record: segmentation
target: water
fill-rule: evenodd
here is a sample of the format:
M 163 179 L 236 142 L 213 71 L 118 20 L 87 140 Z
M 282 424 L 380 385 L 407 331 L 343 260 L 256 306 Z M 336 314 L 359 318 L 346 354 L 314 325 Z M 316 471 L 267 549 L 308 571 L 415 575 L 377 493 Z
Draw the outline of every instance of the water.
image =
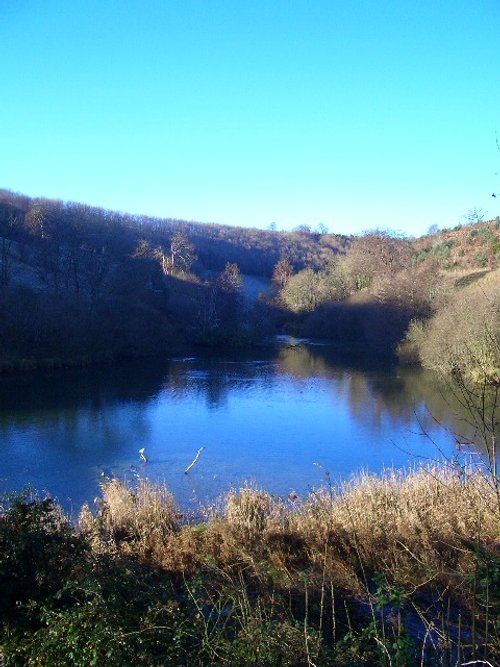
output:
M 283 497 L 293 490 L 301 494 L 321 483 L 327 470 L 333 479 L 346 478 L 359 470 L 379 471 L 388 466 L 405 467 L 427 460 L 456 454 L 455 437 L 446 429 L 461 432 L 461 424 L 430 373 L 415 369 L 340 362 L 328 346 L 291 345 L 285 340 L 279 347 L 236 356 L 197 356 L 165 361 L 150 361 L 4 378 L 0 380 L 0 491 L 17 490 L 28 484 L 52 494 L 73 514 L 84 501 L 93 504 L 103 474 L 131 480 L 138 474 L 168 484 L 182 508 L 195 508 L 199 502 L 211 502 L 233 485 L 237 487 L 249 481 Z M 203 445 L 202 456 L 187 476 L 183 472 Z M 140 461 L 139 449 L 144 447 L 149 460 L 144 466 Z

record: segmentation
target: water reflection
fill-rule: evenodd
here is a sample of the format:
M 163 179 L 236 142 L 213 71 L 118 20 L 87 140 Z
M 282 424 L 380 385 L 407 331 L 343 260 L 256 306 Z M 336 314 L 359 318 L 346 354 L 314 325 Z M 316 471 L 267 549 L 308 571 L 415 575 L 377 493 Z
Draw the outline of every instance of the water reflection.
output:
M 302 493 L 322 480 L 315 461 L 332 471 L 333 476 L 344 477 L 361 468 L 380 470 L 384 465 L 406 466 L 424 457 L 437 458 L 440 451 L 451 458 L 456 452 L 455 431 L 470 440 L 452 397 L 440 388 L 433 375 L 417 369 L 380 367 L 372 360 L 340 359 L 326 346 L 285 345 L 232 356 L 209 355 L 159 362 L 146 362 L 0 379 L 0 445 L 3 464 L 0 474 L 0 490 L 19 488 L 27 483 L 54 493 L 67 507 L 95 497 L 102 471 L 110 471 L 118 477 L 132 477 L 137 470 L 155 480 L 166 481 L 183 505 L 213 498 L 233 484 L 252 478 L 272 492 L 285 496 L 292 488 Z M 206 449 L 190 476 L 182 473 L 201 445 Z M 150 462 L 141 468 L 138 452 L 144 446 Z
M 439 428 L 446 429 L 457 441 L 473 443 L 476 438 L 476 445 L 481 446 L 474 427 L 469 424 L 470 415 L 464 412 L 458 392 L 451 383 L 445 382 L 435 374 L 416 367 L 394 365 L 389 369 L 373 360 L 350 358 L 339 358 L 334 351 L 326 347 L 309 347 L 304 345 L 285 349 L 280 352 L 280 370 L 299 378 L 319 377 L 333 380 L 330 386 L 335 401 L 345 399 L 353 418 L 378 430 L 388 418 L 402 427 L 417 425 L 419 433 L 432 432 Z

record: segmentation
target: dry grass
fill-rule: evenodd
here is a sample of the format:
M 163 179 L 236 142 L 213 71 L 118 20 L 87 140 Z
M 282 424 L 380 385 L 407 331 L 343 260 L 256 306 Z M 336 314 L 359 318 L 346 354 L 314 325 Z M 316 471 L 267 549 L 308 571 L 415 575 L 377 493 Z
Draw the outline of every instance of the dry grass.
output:
M 108 549 L 112 550 L 116 549 L 143 557 L 155 554 L 168 543 L 169 536 L 174 532 L 179 530 L 180 515 L 172 495 L 165 487 L 151 484 L 148 480 L 140 479 L 135 490 L 114 478 L 102 484 L 102 502 L 97 517 L 94 519 L 85 505 L 82 511 L 79 522 L 81 529 L 91 535 L 95 548 L 101 550 Z
M 87 511 L 82 514 L 81 527 L 98 535 L 100 548 L 111 548 L 144 555 L 170 569 L 198 567 L 207 562 L 223 567 L 241 562 L 258 569 L 263 559 L 289 572 L 296 568 L 299 562 L 313 570 L 317 567 L 339 570 L 352 587 L 354 572 L 359 577 L 362 570 L 390 572 L 393 579 L 411 588 L 423 585 L 431 577 L 442 577 L 451 570 L 465 574 L 473 568 L 473 553 L 469 545 L 478 544 L 494 550 L 500 538 L 500 522 L 495 494 L 487 478 L 478 472 L 465 476 L 448 467 L 431 467 L 404 474 L 390 471 L 381 476 L 363 475 L 337 488 L 325 486 L 294 502 L 273 497 L 264 491 L 249 487 L 228 493 L 224 510 L 198 525 L 180 525 L 180 517 L 171 493 L 142 479 L 135 490 L 115 480 L 103 484 L 103 502 L 96 518 L 92 519 Z
M 362 569 L 389 573 L 392 580 L 410 590 L 426 584 L 430 577 L 445 579 L 450 571 L 472 574 L 474 566 L 473 552 L 465 545 L 477 543 L 492 546 L 500 536 L 496 497 L 486 478 L 478 473 L 469 475 L 465 480 L 454 470 L 436 467 L 423 469 L 406 475 L 389 472 L 380 477 L 366 475 L 336 490 L 323 489 L 312 495 L 291 518 L 291 526 L 309 546 L 310 551 L 317 554 L 325 550 L 325 543 L 341 560 L 348 561 L 358 572 Z
M 257 533 L 261 533 L 267 526 L 271 518 L 275 504 L 271 495 L 263 491 L 248 486 L 243 488 L 238 493 L 233 489 L 229 492 L 226 499 L 225 514 L 224 518 L 228 525 L 234 528 L 250 535 Z
M 334 644 L 338 625 L 344 633 L 350 629 L 350 614 L 354 612 L 358 626 L 371 628 L 379 642 L 386 642 L 386 622 L 397 619 L 396 640 L 404 643 L 403 615 L 415 640 L 427 651 L 426 642 L 432 638 L 437 654 L 453 645 L 455 650 L 474 655 L 476 645 L 487 645 L 491 655 L 500 654 L 498 623 L 494 620 L 499 604 L 496 591 L 500 553 L 500 516 L 494 487 L 486 476 L 477 471 L 469 474 L 447 466 L 435 466 L 404 473 L 389 471 L 380 476 L 364 474 L 335 488 L 327 484 L 303 498 L 282 499 L 253 487 L 229 491 L 224 506 L 209 511 L 199 524 L 183 524 L 170 492 L 141 479 L 135 491 L 115 480 L 103 484 L 103 502 L 95 518 L 86 508 L 81 515 L 81 527 L 90 537 L 96 551 L 133 556 L 177 574 L 176 581 L 203 581 L 200 603 L 214 609 L 215 618 L 229 605 L 245 633 L 251 626 L 252 610 L 266 609 L 270 620 L 275 607 L 288 618 L 301 618 L 306 629 L 309 614 L 320 635 L 324 630 Z M 400 602 L 391 602 L 392 591 L 396 591 Z M 485 576 L 487 562 L 491 567 Z

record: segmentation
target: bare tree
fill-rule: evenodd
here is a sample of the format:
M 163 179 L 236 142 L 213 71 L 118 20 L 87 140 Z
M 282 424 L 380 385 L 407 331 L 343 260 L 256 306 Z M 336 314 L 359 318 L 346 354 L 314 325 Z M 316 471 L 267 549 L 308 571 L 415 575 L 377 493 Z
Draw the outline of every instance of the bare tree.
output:
M 376 230 L 364 234 L 354 239 L 346 256 L 345 264 L 351 276 L 354 289 L 361 290 L 370 287 L 375 277 L 385 274 L 392 274 L 407 268 L 411 265 L 412 249 L 409 241 L 385 230 Z
M 290 278 L 293 274 L 293 267 L 289 260 L 285 258 L 281 258 L 275 265 L 272 279 L 275 284 L 280 288 L 278 289 L 283 289 L 287 284 Z
M 183 232 L 176 232 L 172 238 L 170 246 L 170 265 L 172 273 L 179 272 L 187 273 L 190 271 L 192 264 L 196 261 L 197 257 L 194 246 Z
M 225 267 L 224 271 L 220 275 L 217 280 L 217 285 L 220 290 L 226 293 L 236 293 L 240 291 L 243 285 L 240 269 L 237 264 L 228 262 Z

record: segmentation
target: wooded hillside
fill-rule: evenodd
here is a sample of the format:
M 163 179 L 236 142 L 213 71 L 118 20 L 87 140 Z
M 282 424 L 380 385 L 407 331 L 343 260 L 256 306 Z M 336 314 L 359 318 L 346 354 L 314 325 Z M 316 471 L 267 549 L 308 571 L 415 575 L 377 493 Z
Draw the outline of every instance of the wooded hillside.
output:
M 427 321 L 442 309 L 452 293 L 497 266 L 500 255 L 500 219 L 469 224 L 411 240 L 382 229 L 355 236 L 313 232 L 304 225 L 292 232 L 252 229 L 124 214 L 70 202 L 31 198 L 0 189 L 0 362 L 5 370 L 23 360 L 25 364 L 44 362 L 59 364 L 132 356 L 170 353 L 181 345 L 190 343 L 247 345 L 279 331 L 332 339 L 342 348 L 392 354 L 413 322 Z M 255 299 L 255 283 L 244 299 L 244 275 L 272 281 L 272 287 Z

